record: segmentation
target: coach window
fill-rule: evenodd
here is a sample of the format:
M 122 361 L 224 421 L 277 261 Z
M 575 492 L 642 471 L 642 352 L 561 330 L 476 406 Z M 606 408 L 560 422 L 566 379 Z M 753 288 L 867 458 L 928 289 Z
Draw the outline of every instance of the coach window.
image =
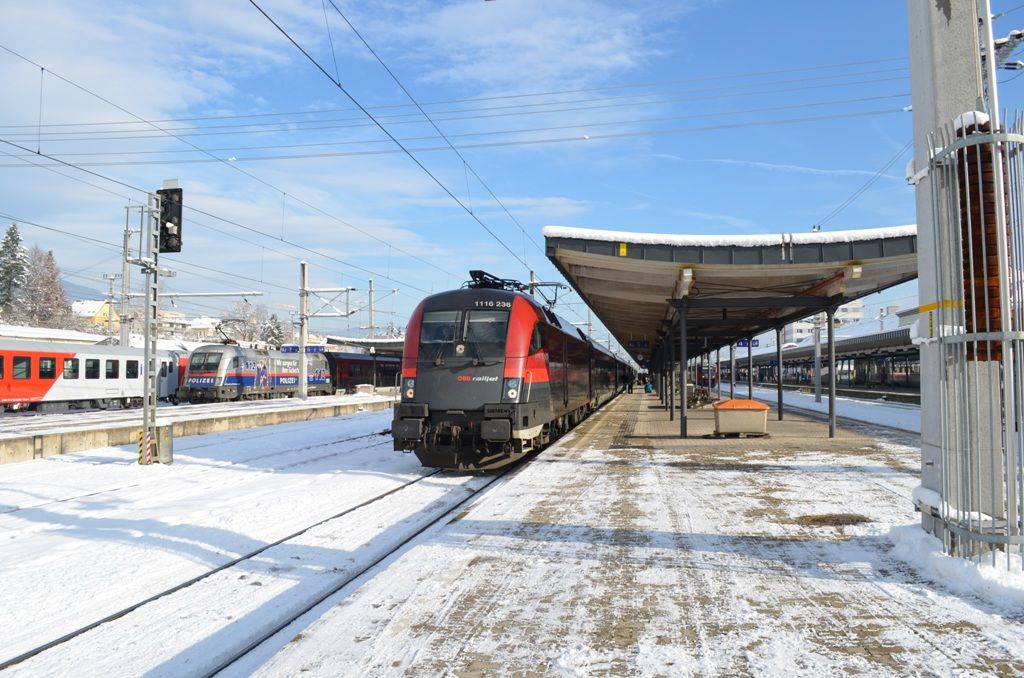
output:
M 12 375 L 14 379 L 31 379 L 31 359 L 27 356 L 13 356 L 13 370 Z
M 0 356 L 0 379 L 4 379 L 5 365 L 5 356 Z
M 75 358 L 66 358 L 64 360 L 63 379 L 79 379 L 79 359 Z
M 56 379 L 56 359 L 53 357 L 41 357 L 39 360 L 39 375 L 41 379 Z
M 85 359 L 85 379 L 100 379 L 100 359 Z
M 105 378 L 110 379 L 117 379 L 119 376 L 119 361 L 114 359 L 107 359 L 105 365 Z
M 27 356 L 14 356 L 12 362 L 13 363 L 12 376 L 15 379 L 31 379 L 31 358 Z
M 135 379 L 139 377 L 139 362 L 136 360 L 126 360 L 126 366 L 125 375 L 127 379 Z

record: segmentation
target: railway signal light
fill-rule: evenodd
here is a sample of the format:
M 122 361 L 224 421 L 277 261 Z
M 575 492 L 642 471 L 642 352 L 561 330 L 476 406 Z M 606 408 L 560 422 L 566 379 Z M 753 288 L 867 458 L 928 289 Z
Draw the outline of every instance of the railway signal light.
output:
M 181 251 L 181 237 L 182 203 L 183 190 L 179 188 L 165 188 L 155 191 L 160 198 L 159 234 L 158 247 L 159 253 L 176 253 Z

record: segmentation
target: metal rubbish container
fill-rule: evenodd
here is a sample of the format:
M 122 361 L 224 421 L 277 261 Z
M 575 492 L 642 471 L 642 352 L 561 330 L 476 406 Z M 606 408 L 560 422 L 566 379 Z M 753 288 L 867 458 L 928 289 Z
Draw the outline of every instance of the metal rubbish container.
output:
M 762 435 L 766 434 L 767 413 L 769 409 L 768 405 L 756 401 L 743 399 L 734 399 L 714 404 L 716 434 L 751 434 Z

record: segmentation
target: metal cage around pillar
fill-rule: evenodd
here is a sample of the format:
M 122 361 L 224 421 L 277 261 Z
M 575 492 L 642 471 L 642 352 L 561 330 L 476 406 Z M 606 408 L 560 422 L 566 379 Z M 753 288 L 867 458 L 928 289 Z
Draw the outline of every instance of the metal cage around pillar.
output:
M 1024 380 L 1021 371 L 1024 360 L 1024 209 L 1024 136 L 1019 113 L 1006 131 L 990 131 L 988 116 L 971 112 L 932 136 L 930 166 L 937 258 L 935 270 L 938 299 L 926 316 L 925 341 L 940 354 L 939 393 L 942 421 L 940 471 L 941 496 L 922 503 L 922 508 L 938 515 L 947 552 L 963 556 L 1006 557 L 1009 566 L 1011 554 L 1024 555 L 1022 524 L 1024 485 L 1022 474 Z

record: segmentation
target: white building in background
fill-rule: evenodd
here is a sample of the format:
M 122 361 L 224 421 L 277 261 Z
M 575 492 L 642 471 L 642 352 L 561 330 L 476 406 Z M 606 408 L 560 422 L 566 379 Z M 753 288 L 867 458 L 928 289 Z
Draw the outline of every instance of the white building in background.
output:
M 217 325 L 220 323 L 220 319 L 206 316 L 201 316 L 190 321 L 187 332 L 188 336 L 197 339 L 219 340 L 220 336 L 216 329 Z
M 856 300 L 838 307 L 834 317 L 838 327 L 863 321 L 865 312 L 863 300 Z M 813 334 L 814 324 L 814 316 L 807 319 L 794 322 L 786 326 L 783 331 L 782 338 L 783 344 L 790 343 L 797 343 Z M 825 318 L 822 313 L 821 327 L 824 328 Z

